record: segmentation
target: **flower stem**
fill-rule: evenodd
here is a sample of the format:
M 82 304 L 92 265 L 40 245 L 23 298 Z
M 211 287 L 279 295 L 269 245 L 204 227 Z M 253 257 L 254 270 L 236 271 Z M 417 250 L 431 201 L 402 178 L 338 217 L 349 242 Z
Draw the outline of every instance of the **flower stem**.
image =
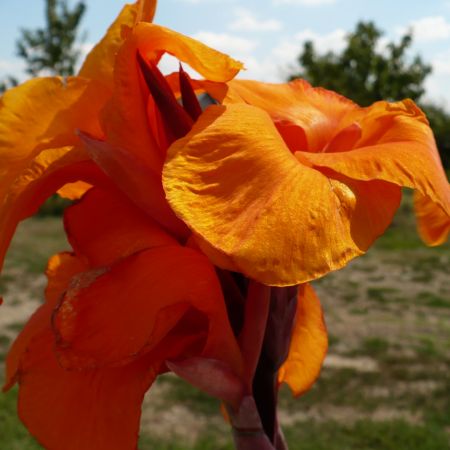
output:
M 264 430 L 270 441 L 280 449 L 287 448 L 279 428 L 277 416 L 278 382 L 278 371 L 288 354 L 297 300 L 297 286 L 284 288 L 271 288 L 270 305 L 262 349 L 253 381 L 253 394 Z

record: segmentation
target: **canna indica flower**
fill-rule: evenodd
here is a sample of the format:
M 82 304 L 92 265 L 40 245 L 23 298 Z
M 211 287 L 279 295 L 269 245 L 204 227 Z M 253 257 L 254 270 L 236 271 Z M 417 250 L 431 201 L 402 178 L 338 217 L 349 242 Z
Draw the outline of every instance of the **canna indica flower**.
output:
M 320 88 L 313 88 L 303 80 L 278 85 L 248 81 L 232 80 L 225 89 L 212 83 L 199 84 L 222 104 L 208 108 L 185 137 L 177 141 L 170 147 L 164 169 L 164 188 L 171 207 L 193 232 L 202 250 L 219 266 L 241 272 L 265 284 L 282 286 L 303 283 L 340 268 L 353 258 L 364 253 L 389 225 L 400 203 L 402 185 L 416 190 L 416 205 L 420 234 L 427 243 L 436 245 L 446 241 L 450 227 L 450 188 L 439 158 L 432 132 L 422 111 L 410 100 L 395 103 L 379 102 L 365 109 L 334 93 Z
M 54 192 L 78 201 L 64 212 L 64 226 L 73 251 L 54 255 L 48 262 L 45 301 L 24 327 L 7 356 L 5 390 L 19 383 L 19 416 L 45 449 L 136 449 L 142 398 L 159 374 L 171 370 L 227 404 L 231 414 L 238 410 L 242 399 L 252 394 L 254 377 L 265 332 L 263 309 L 268 315 L 270 297 L 283 297 L 280 292 L 272 295 L 270 288 L 215 266 L 199 248 L 188 226 L 173 212 L 166 200 L 161 177 L 167 149 L 190 131 L 203 113 L 189 76 L 180 70 L 176 87 L 162 76 L 156 65 L 163 52 L 171 53 L 197 70 L 218 88 L 235 76 L 241 64 L 189 38 L 150 23 L 156 3 L 140 2 L 126 6 L 101 42 L 91 51 L 78 76 L 63 80 L 48 77 L 32 80 L 4 94 L 0 107 L 0 155 L 4 168 L 0 175 L 0 257 L 3 258 L 18 222 L 34 213 L 42 202 Z M 326 352 L 327 338 L 320 304 L 311 287 L 306 285 L 289 293 L 291 307 L 283 354 L 274 373 L 276 386 L 285 381 L 297 395 L 307 390 L 317 377 Z M 182 106 L 176 100 L 180 93 Z

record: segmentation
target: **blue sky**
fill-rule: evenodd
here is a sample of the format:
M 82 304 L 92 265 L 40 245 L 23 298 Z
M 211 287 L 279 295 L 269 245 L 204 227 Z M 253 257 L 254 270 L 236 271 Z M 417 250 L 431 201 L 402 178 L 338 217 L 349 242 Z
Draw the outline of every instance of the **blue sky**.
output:
M 427 81 L 427 96 L 450 109 L 450 0 L 235 0 L 160 0 L 155 22 L 194 37 L 243 61 L 248 70 L 241 76 L 269 81 L 282 81 L 287 67 L 294 64 L 305 40 L 312 39 L 320 51 L 342 49 L 346 33 L 353 29 L 358 20 L 374 20 L 379 27 L 383 29 L 387 40 L 397 40 L 406 29 L 412 27 L 415 34 L 413 54 L 419 52 L 427 62 L 433 65 L 433 73 Z M 0 0 L 0 78 L 9 73 L 21 74 L 21 62 L 14 55 L 14 42 L 19 36 L 19 27 L 32 28 L 43 25 L 44 19 L 44 0 Z M 87 0 L 87 12 L 81 28 L 88 33 L 83 48 L 85 52 L 98 40 L 124 3 L 120 0 Z M 171 62 L 167 60 L 163 62 L 167 70 L 171 66 Z

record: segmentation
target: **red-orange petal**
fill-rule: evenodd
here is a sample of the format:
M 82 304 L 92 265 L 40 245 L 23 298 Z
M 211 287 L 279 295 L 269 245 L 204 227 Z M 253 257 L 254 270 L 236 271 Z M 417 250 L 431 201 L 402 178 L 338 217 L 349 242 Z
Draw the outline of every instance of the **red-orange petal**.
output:
M 81 134 L 82 139 L 90 156 L 127 197 L 163 227 L 168 230 L 181 241 L 186 240 L 189 235 L 189 231 L 184 223 L 178 219 L 166 201 L 161 180 L 161 173 L 156 172 L 141 159 L 137 156 L 121 148 L 112 146 L 105 142 L 93 139 L 88 136 Z
M 155 377 L 154 362 L 151 358 L 143 358 L 123 367 L 100 370 L 72 371 L 64 370 L 58 363 L 54 350 L 54 336 L 50 329 L 39 334 L 31 343 L 20 366 L 18 410 L 20 417 L 29 430 L 44 447 L 50 450 L 81 450 L 136 450 L 142 399 Z
M 319 300 L 310 284 L 305 284 L 300 287 L 299 291 L 297 308 L 289 352 L 287 359 L 282 366 L 279 371 L 278 379 L 279 383 L 285 382 L 289 385 L 294 395 L 298 396 L 310 389 L 313 384 L 319 375 L 328 347 L 328 338 L 322 310 Z
M 129 200 L 126 196 L 116 189 L 103 189 L 94 187 L 77 203 L 66 209 L 64 216 L 65 227 L 68 239 L 77 255 L 87 260 L 92 267 L 110 265 L 117 260 L 144 249 L 165 245 L 176 245 L 176 240 L 168 234 L 153 220 Z
M 234 370 L 240 370 L 240 357 L 238 347 L 229 324 L 219 282 L 213 267 L 205 256 L 196 251 L 178 246 L 166 246 L 143 251 L 124 259 L 105 271 L 100 270 L 85 274 L 66 294 L 55 316 L 54 322 L 59 338 L 58 347 L 62 364 L 67 367 L 87 367 L 123 364 L 152 349 L 172 330 L 188 308 L 195 308 L 209 319 L 209 329 L 203 355 L 222 360 Z M 195 332 L 205 330 L 191 330 Z
M 350 259 L 365 252 L 377 237 L 382 234 L 392 219 L 400 200 L 400 188 L 385 182 L 360 183 L 331 172 L 325 174 L 304 165 L 294 157 L 286 146 L 268 114 L 260 109 L 241 104 L 225 106 L 211 106 L 204 112 L 188 135 L 171 145 L 163 174 L 164 186 L 169 203 L 180 218 L 201 238 L 199 244 L 204 252 L 219 266 L 240 271 L 264 284 L 281 286 L 299 284 L 321 276 L 346 264 Z

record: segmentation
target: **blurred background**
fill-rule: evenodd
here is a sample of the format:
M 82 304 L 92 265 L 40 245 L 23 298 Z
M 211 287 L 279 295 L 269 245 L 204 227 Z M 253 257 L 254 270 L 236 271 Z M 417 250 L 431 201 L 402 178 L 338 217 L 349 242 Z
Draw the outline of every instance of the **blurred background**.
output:
M 320 379 L 311 391 L 299 399 L 292 399 L 287 389 L 282 389 L 280 418 L 292 450 L 450 450 L 450 245 L 427 249 L 416 236 L 411 193 L 405 190 L 404 200 L 392 226 L 369 253 L 343 269 L 314 283 L 325 309 L 330 338 L 330 350 Z M 426 2 L 349 0 L 165 0 L 159 3 L 155 22 L 196 38 L 243 61 L 248 69 L 240 77 L 276 82 L 302 77 L 314 84 L 330 88 L 365 106 L 382 98 L 395 101 L 409 96 L 427 112 L 446 170 L 450 168 L 450 0 L 430 0 Z M 34 76 L 74 74 L 86 54 L 100 38 L 123 4 L 121 0 L 17 0 L 0 3 L 0 91 Z M 0 316 L 0 370 L 9 345 L 42 298 L 45 281 L 43 274 L 48 256 L 69 247 L 64 236 L 60 216 L 67 203 L 55 196 L 43 206 L 37 217 L 25 221 L 20 227 L 11 248 L 0 282 L 0 294 L 6 297 Z M 160 378 L 144 402 L 140 449 L 184 450 L 231 449 L 229 430 L 220 415 L 218 403 L 170 375 Z M 0 397 L 0 448 L 7 450 L 40 449 L 15 417 L 16 394 L 14 390 Z M 171 58 L 164 58 L 160 66 L 167 72 L 177 65 Z

